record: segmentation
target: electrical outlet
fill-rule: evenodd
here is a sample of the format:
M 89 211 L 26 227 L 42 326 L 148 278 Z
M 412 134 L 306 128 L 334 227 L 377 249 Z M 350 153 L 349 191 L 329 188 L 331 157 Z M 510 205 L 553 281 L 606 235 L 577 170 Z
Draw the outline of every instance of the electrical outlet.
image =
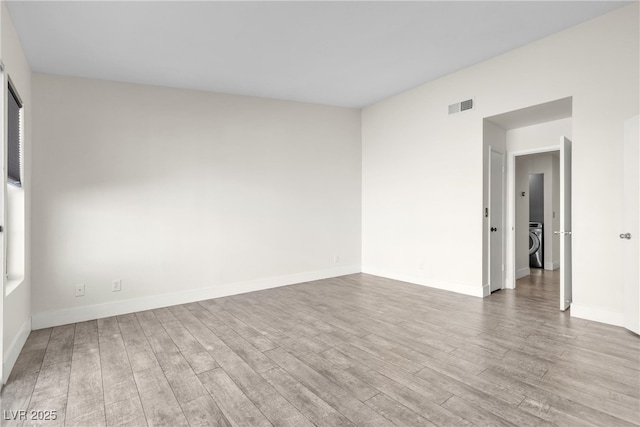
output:
M 121 291 L 121 288 L 122 282 L 119 278 L 118 280 L 113 280 L 112 283 L 112 292 L 117 292 Z
M 76 297 L 80 297 L 85 295 L 85 285 L 83 284 L 79 284 L 75 286 L 75 295 Z
M 339 263 L 340 261 L 340 259 L 338 255 L 334 255 L 334 263 Z

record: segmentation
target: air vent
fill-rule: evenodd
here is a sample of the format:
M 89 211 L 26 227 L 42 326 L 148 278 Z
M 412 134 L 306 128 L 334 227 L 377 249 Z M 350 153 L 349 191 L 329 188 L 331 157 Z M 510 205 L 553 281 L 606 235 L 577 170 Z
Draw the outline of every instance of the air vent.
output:
M 473 99 L 469 99 L 464 101 L 463 101 L 449 105 L 448 110 L 448 111 L 450 115 L 464 111 L 473 109 L 474 105 L 474 101 Z

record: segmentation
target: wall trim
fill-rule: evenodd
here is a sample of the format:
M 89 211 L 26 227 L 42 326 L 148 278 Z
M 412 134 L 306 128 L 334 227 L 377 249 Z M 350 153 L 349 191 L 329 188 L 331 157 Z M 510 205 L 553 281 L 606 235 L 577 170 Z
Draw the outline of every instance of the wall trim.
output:
M 580 304 L 572 303 L 570 307 L 570 313 L 571 317 L 575 317 L 607 324 L 611 325 L 624 327 L 624 314 L 622 313 L 614 312 Z
M 525 267 L 525 268 L 518 269 L 516 272 L 516 277 L 515 275 L 516 280 L 530 275 L 530 269 L 529 267 Z
M 449 291 L 482 298 L 484 295 L 484 288 L 489 286 L 477 286 L 466 284 L 455 283 L 435 280 L 425 279 L 421 277 L 404 273 L 394 272 L 387 270 L 362 266 L 362 272 L 364 273 L 391 279 L 428 287 Z
M 361 267 L 357 265 L 347 265 L 327 269 L 246 281 L 223 284 L 209 287 L 124 300 L 114 301 L 104 303 L 33 314 L 33 329 L 39 329 L 136 312 L 222 297 L 312 281 L 352 274 L 361 273 Z
M 27 318 L 12 341 L 9 345 L 4 355 L 3 366 L 2 372 L 3 372 L 2 384 L 6 384 L 10 374 L 16 362 L 21 351 L 25 344 L 32 329 L 32 318 Z
M 490 295 L 491 293 L 491 291 L 490 284 L 487 284 L 483 286 L 482 291 L 482 297 L 486 297 Z M 506 289 L 506 286 L 505 288 L 502 289 Z
M 554 261 L 556 262 L 545 262 L 544 265 L 544 269 L 547 270 L 556 270 L 560 268 L 560 262 L 558 261 Z

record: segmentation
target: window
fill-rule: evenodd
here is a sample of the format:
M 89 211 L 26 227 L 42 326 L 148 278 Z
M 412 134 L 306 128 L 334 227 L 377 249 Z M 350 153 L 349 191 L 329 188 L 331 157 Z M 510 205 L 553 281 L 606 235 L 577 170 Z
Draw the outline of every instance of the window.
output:
M 7 146 L 8 152 L 7 164 L 8 176 L 8 183 L 18 187 L 22 187 L 21 171 L 22 173 L 22 134 L 21 130 L 22 108 L 22 103 L 11 83 L 8 86 L 9 91 L 8 102 L 8 135 Z
M 5 295 L 9 295 L 13 290 L 17 289 L 24 280 L 25 272 L 25 213 L 24 166 L 23 162 L 24 146 L 24 106 L 10 78 L 9 77 L 7 89 L 6 130 L 6 150 L 7 183 L 4 189 L 4 205 L 5 221 L 4 226 L 5 268 Z

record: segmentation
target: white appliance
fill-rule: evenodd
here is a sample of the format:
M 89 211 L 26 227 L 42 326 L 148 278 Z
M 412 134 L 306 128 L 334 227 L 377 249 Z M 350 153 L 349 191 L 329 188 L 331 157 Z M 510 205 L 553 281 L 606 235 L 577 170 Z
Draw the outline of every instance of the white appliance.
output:
M 529 222 L 529 245 L 530 267 L 537 268 L 543 268 L 543 223 L 535 222 Z

